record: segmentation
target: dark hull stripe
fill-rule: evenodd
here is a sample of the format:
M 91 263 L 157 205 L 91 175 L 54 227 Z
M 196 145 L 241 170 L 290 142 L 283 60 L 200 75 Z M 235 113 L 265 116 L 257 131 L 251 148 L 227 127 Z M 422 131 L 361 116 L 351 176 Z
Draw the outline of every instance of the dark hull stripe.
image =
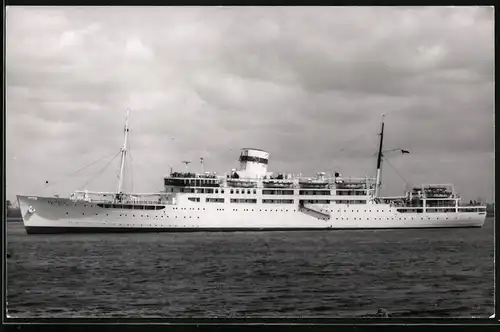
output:
M 244 155 L 240 156 L 239 160 L 242 162 L 246 161 L 251 162 L 255 162 L 268 165 L 268 159 L 259 157 L 251 156 L 242 156 Z
M 69 234 L 94 233 L 146 233 L 175 232 L 252 232 L 283 231 L 321 231 L 328 230 L 332 231 L 337 230 L 378 230 L 401 229 L 420 229 L 443 228 L 480 228 L 483 226 L 460 226 L 444 227 L 440 226 L 432 227 L 402 227 L 398 228 L 394 227 L 388 228 L 144 228 L 122 227 L 118 228 L 114 227 L 45 227 L 27 226 L 25 228 L 28 234 L 58 234 L 65 233 Z

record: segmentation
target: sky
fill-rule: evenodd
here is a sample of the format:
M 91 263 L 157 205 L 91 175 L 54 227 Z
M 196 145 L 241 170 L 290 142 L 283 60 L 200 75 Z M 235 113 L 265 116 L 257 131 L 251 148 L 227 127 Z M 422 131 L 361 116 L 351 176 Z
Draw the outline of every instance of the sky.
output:
M 130 152 L 126 167 L 125 191 L 156 192 L 163 189 L 163 178 L 172 170 L 185 170 L 184 160 L 192 161 L 188 170 L 201 171 L 200 158 L 204 158 L 204 170 L 223 174 L 237 167 L 241 147 L 262 148 L 270 153 L 269 171 L 315 176 L 317 172 L 338 172 L 347 177 L 375 177 L 377 148 L 382 116 L 386 112 L 384 150 L 403 148 L 411 153 L 386 152 L 382 178 L 382 195 L 402 195 L 408 185 L 427 183 L 452 183 L 464 199 L 494 200 L 494 13 L 492 7 L 102 7 L 21 7 L 9 6 L 6 15 L 6 157 L 7 199 L 14 199 L 17 194 L 68 196 L 73 190 L 116 191 L 119 157 L 113 159 L 123 143 L 123 129 L 126 112 L 130 108 Z M 78 170 L 95 161 L 99 161 L 73 175 Z

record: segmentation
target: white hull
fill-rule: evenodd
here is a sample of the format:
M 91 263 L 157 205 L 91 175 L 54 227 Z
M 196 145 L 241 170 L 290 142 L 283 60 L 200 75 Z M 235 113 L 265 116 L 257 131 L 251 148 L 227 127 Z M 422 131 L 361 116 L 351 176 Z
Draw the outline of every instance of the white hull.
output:
M 162 210 L 113 209 L 100 207 L 95 202 L 74 201 L 67 198 L 18 196 L 19 205 L 21 209 L 24 225 L 28 233 L 40 233 L 131 232 L 227 231 L 280 230 L 364 229 L 429 228 L 482 227 L 486 216 L 485 212 L 443 212 L 421 213 L 398 213 L 395 208 L 387 204 L 332 204 L 326 207 L 331 217 L 322 218 L 320 214 L 304 213 L 294 204 L 225 204 L 209 203 L 161 204 Z

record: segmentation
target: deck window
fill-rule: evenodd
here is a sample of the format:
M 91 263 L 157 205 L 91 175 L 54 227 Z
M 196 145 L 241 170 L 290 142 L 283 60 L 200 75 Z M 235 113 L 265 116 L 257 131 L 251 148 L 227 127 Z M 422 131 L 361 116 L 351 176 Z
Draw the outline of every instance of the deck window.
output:
M 330 204 L 330 200 L 325 200 L 320 199 L 316 200 L 303 200 L 299 201 L 307 204 Z
M 267 204 L 293 204 L 294 202 L 294 200 L 292 199 L 264 199 L 263 198 L 262 203 Z
M 206 198 L 206 202 L 209 203 L 224 203 L 224 198 Z
M 262 192 L 263 195 L 293 195 L 293 190 L 281 190 L 267 189 L 263 189 Z
M 256 204 L 257 202 L 257 200 L 255 199 L 230 199 L 230 202 L 233 203 L 245 203 Z

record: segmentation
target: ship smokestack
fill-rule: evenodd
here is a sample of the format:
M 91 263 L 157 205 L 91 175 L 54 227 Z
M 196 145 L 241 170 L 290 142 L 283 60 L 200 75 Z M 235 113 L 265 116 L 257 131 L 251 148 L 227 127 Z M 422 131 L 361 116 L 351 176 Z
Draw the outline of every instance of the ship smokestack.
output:
M 240 159 L 239 157 L 240 164 L 240 168 L 238 172 L 242 177 L 249 178 L 257 178 L 264 177 L 267 173 L 267 169 L 269 157 L 269 153 L 265 151 L 257 149 L 245 148 L 241 151 Z

